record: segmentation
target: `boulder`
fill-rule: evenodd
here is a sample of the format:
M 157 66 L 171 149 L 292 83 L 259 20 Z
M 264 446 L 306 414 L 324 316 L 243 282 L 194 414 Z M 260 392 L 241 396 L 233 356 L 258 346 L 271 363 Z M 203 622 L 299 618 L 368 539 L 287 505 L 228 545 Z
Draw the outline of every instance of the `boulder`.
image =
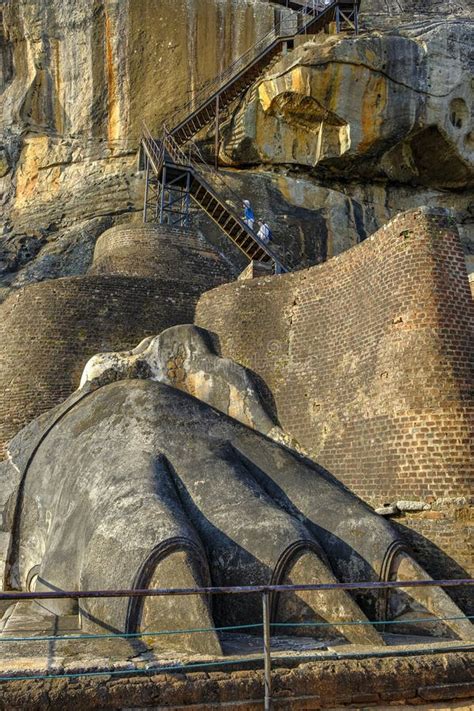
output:
M 473 185 L 474 135 L 472 131 L 471 108 L 473 96 L 468 67 L 473 65 L 468 52 L 474 41 L 474 25 L 465 20 L 433 21 L 403 26 L 398 30 L 354 36 L 337 35 L 308 41 L 284 57 L 258 85 L 233 115 L 225 131 L 221 155 L 232 164 L 298 165 L 319 176 L 382 180 L 441 188 L 466 189 Z

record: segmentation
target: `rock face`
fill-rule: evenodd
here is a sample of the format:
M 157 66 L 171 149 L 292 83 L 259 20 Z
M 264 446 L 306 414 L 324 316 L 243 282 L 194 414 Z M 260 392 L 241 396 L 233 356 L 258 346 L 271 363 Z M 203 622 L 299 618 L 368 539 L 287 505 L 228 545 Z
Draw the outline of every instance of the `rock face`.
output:
M 254 98 L 236 113 L 222 151 L 238 163 L 290 164 L 318 169 L 318 176 L 325 175 L 416 184 L 445 189 L 467 189 L 473 184 L 474 137 L 471 112 L 473 94 L 468 67 L 472 67 L 469 49 L 474 42 L 474 26 L 462 21 L 434 22 L 408 26 L 396 31 L 353 38 L 337 36 L 318 42 L 308 42 L 288 55 L 272 69 L 272 74 L 260 82 Z
M 170 112 L 193 97 L 195 91 L 253 44 L 258 34 L 265 34 L 274 24 L 274 8 L 245 0 L 139 0 L 50 0 L 46 2 L 5 0 L 0 3 L 0 87 L 2 106 L 0 133 L 0 199 L 4 216 L 2 241 L 9 240 L 7 260 L 0 245 L 0 284 L 4 288 L 42 279 L 84 273 L 91 258 L 91 247 L 98 235 L 97 220 L 109 219 L 102 231 L 129 212 L 140 208 L 142 200 L 142 176 L 137 174 L 137 148 L 143 119 L 156 131 Z M 26 241 L 35 245 L 28 254 L 22 246 Z M 29 271 L 21 268 L 29 261 Z
M 287 252 L 292 266 L 314 263 L 338 253 L 365 238 L 401 210 L 427 204 L 449 207 L 460 226 L 466 256 L 474 253 L 472 185 L 474 180 L 472 57 L 469 50 L 474 41 L 474 25 L 466 20 L 425 21 L 392 30 L 353 37 L 334 36 L 309 40 L 277 63 L 239 105 L 223 132 L 221 159 L 234 166 L 259 166 L 258 172 L 240 171 L 234 179 L 249 195 L 255 185 L 262 214 L 273 215 L 276 240 Z M 278 192 L 278 200 L 264 197 Z M 298 225 L 292 225 L 293 214 L 297 215 Z
M 0 300 L 11 290 L 34 281 L 83 274 L 90 263 L 95 240 L 101 231 L 141 208 L 143 177 L 137 170 L 136 153 L 143 118 L 154 132 L 176 109 L 270 29 L 277 14 L 285 11 L 258 0 L 121 0 L 50 0 L 46 2 L 5 0 L 0 4 L 2 121 L 0 129 L 0 197 L 4 218 L 0 249 Z M 430 14 L 430 21 L 387 34 L 374 33 L 356 40 L 318 37 L 289 56 L 250 96 L 225 137 L 221 155 L 236 168 L 235 182 L 246 193 L 256 187 L 254 209 L 272 220 L 276 247 L 293 268 L 318 263 L 364 239 L 399 211 L 427 203 L 451 207 L 463 227 L 464 251 L 472 253 L 472 201 L 467 190 L 470 180 L 468 161 L 472 143 L 469 122 L 470 101 L 468 48 L 473 36 L 468 20 L 440 23 Z M 388 18 L 399 24 L 416 13 L 464 13 L 469 5 L 456 3 L 390 2 L 373 4 L 369 0 L 362 5 L 364 25 L 383 26 Z M 220 249 L 227 248 L 210 223 L 199 218 L 195 223 Z M 228 256 L 240 264 L 231 248 Z
M 321 263 L 360 243 L 399 213 L 417 206 L 427 205 L 448 209 L 459 230 L 464 253 L 470 269 L 474 268 L 474 252 L 473 229 L 474 207 L 471 191 L 451 191 L 392 183 L 385 181 L 369 182 L 355 179 L 348 181 L 338 177 L 321 181 L 316 176 L 297 166 L 288 167 L 267 165 L 253 170 L 243 169 L 222 170 L 229 185 L 241 195 L 251 199 L 258 218 L 267 219 L 271 224 L 273 236 L 272 248 L 286 266 L 296 269 Z M 201 219 L 198 227 L 220 250 L 235 261 L 236 255 L 229 251 L 228 240 Z
M 467 18 L 472 18 L 474 7 L 473 0 L 361 0 L 361 19 L 363 26 L 367 28 L 398 25 L 402 22 L 409 22 L 415 18 L 422 20 L 434 17 L 442 17 L 463 16 Z

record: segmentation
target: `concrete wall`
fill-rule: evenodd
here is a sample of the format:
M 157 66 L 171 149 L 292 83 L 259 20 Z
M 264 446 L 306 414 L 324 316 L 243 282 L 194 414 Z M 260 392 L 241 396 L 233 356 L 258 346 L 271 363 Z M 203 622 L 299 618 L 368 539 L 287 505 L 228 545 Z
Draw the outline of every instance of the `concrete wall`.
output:
M 474 311 L 459 239 L 445 213 L 423 209 L 402 214 L 360 245 L 322 265 L 292 274 L 225 285 L 203 295 L 197 307 L 196 323 L 216 333 L 222 353 L 259 373 L 272 392 L 280 422 L 318 461 L 364 499 L 375 505 L 402 500 L 424 501 L 429 509 L 398 520 L 421 534 L 421 540 L 410 533 L 413 542 L 422 549 L 424 540 L 432 534 L 447 574 L 460 573 L 459 566 L 474 571 L 467 543 L 467 504 L 462 498 L 472 493 L 473 469 L 469 440 L 472 411 L 472 372 L 470 368 Z M 436 557 L 427 552 L 424 562 L 436 567 Z

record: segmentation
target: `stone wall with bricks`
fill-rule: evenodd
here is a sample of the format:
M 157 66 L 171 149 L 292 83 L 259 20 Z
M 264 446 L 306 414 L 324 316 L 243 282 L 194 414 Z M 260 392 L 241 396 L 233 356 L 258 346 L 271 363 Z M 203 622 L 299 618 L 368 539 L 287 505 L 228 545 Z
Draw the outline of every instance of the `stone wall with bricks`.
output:
M 47 281 L 26 287 L 12 294 L 0 307 L 0 460 L 5 456 L 5 444 L 24 425 L 43 412 L 62 401 L 78 386 L 82 370 L 88 359 L 97 352 L 127 349 L 135 346 L 148 335 L 154 335 L 171 326 L 182 323 L 192 323 L 197 300 L 204 291 L 233 278 L 232 270 L 213 248 L 207 247 L 193 234 L 140 226 L 110 229 L 99 238 L 94 263 L 88 275 Z
M 468 552 L 468 498 L 472 494 L 473 470 L 470 439 L 472 420 L 472 342 L 474 311 L 460 240 L 447 214 L 425 208 L 401 214 L 366 241 L 326 263 L 296 273 L 227 284 L 203 295 L 198 304 L 195 323 L 214 332 L 221 353 L 254 370 L 269 386 L 280 423 L 319 462 L 365 500 L 378 507 L 399 501 L 417 501 L 418 510 L 409 514 L 393 507 L 412 542 L 422 548 L 421 540 L 432 539 L 444 564 L 430 566 L 433 572 L 460 573 L 460 567 L 474 573 L 472 551 Z
M 204 291 L 219 283 L 229 282 L 237 276 L 238 271 L 219 254 L 216 249 L 192 232 L 185 230 L 147 224 L 129 224 L 116 226 L 104 232 L 96 242 L 92 267 L 88 272 L 95 274 L 121 274 L 130 276 L 175 279 L 190 285 L 198 285 L 200 292 Z

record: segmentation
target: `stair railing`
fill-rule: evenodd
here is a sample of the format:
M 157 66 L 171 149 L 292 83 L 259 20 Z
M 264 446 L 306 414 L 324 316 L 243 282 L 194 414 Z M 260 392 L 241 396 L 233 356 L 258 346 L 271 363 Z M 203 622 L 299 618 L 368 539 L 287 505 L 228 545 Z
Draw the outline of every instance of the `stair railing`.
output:
M 153 166 L 154 171 L 157 175 L 160 173 L 163 166 L 165 155 L 165 151 L 163 141 L 158 142 L 154 139 L 145 122 L 142 122 L 143 130 L 142 139 L 146 153 Z
M 203 84 L 198 92 L 188 101 L 172 113 L 168 118 L 167 122 L 173 132 L 197 109 L 225 87 L 228 82 L 256 60 L 273 45 L 276 41 L 280 41 L 286 37 L 290 39 L 305 32 L 308 26 L 320 15 L 324 13 L 337 4 L 338 0 L 333 0 L 327 5 L 309 0 L 307 5 L 303 6 L 301 11 L 297 10 L 292 11 L 292 15 L 279 21 L 278 25 L 263 36 L 251 47 L 214 78 Z M 300 27 L 297 26 L 301 17 Z
M 319 16 L 337 5 L 338 0 L 307 0 L 301 6 L 301 10 L 292 9 L 292 14 L 279 22 L 277 27 L 272 29 L 215 78 L 203 84 L 195 96 L 169 116 L 168 123 L 174 127 L 170 130 L 163 124 L 162 140 L 155 140 L 143 121 L 143 146 L 155 172 L 159 176 L 163 167 L 167 153 L 175 164 L 193 169 L 202 183 L 206 183 L 201 174 L 203 167 L 213 183 L 219 184 L 218 194 L 222 189 L 227 194 L 223 204 L 229 205 L 228 210 L 274 262 L 276 274 L 287 271 L 276 256 L 247 224 L 239 216 L 243 207 L 242 198 L 232 189 L 219 172 L 214 169 L 203 157 L 196 145 L 192 141 L 187 151 L 183 150 L 172 135 L 193 113 L 212 101 L 225 87 L 230 82 L 237 79 L 238 75 L 267 53 L 277 42 L 305 33 L 309 25 Z
M 241 215 L 243 211 L 243 200 L 230 186 L 220 173 L 213 168 L 205 159 L 198 147 L 192 142 L 184 149 L 177 143 L 168 129 L 164 126 L 161 144 L 165 157 L 167 153 L 173 163 L 187 168 L 191 168 L 199 181 L 205 187 L 219 199 L 235 220 L 237 220 L 274 263 L 275 273 L 280 274 L 288 271 L 280 261 L 278 257 L 258 236 L 244 221 Z M 155 140 L 151 139 L 157 147 L 156 151 L 160 150 Z M 201 174 L 204 167 L 206 178 Z

